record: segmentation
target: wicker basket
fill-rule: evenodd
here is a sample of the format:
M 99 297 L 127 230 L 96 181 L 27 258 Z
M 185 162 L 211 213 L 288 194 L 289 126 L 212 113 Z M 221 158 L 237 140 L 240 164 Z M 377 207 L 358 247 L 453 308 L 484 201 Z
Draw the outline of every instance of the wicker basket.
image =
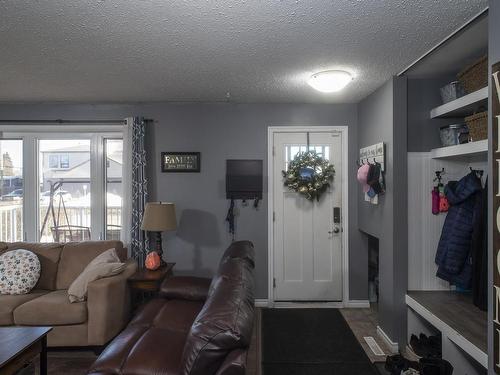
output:
M 484 111 L 467 117 L 466 116 L 465 121 L 469 129 L 469 136 L 473 142 L 483 140 L 488 138 L 488 111 Z
M 460 72 L 457 76 L 458 79 L 461 83 L 467 93 L 471 93 L 487 86 L 488 86 L 488 56 L 484 56 Z

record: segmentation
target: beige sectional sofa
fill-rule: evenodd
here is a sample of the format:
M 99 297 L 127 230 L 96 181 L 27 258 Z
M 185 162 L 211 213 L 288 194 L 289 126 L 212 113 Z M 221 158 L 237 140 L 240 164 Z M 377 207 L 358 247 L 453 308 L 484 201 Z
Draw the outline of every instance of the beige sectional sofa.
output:
M 37 254 L 41 263 L 41 275 L 36 287 L 27 295 L 0 295 L 0 326 L 20 325 L 25 326 L 52 326 L 53 330 L 48 336 L 48 345 L 52 347 L 69 346 L 99 346 L 104 345 L 120 332 L 130 319 L 130 295 L 127 285 L 127 279 L 135 272 L 137 265 L 135 261 L 127 259 L 127 250 L 120 241 L 88 241 L 65 244 L 49 243 L 0 243 L 0 254 L 13 249 L 27 249 Z M 111 248 L 115 248 L 120 259 L 128 264 L 125 271 L 118 275 L 97 280 L 89 284 L 87 302 L 69 303 L 67 289 L 93 258 Z

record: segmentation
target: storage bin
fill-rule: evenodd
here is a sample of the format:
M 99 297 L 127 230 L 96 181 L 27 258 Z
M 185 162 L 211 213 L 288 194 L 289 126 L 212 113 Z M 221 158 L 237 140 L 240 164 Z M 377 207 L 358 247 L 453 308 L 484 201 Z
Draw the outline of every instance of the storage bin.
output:
M 467 125 L 463 124 L 453 124 L 451 125 L 444 126 L 440 128 L 440 135 L 441 143 L 443 147 L 451 146 L 460 144 L 461 139 L 463 134 L 468 133 Z
M 465 91 L 463 87 L 459 81 L 453 81 L 440 89 L 441 96 L 443 104 L 447 103 L 465 95 Z
M 488 86 L 488 55 L 483 57 L 467 67 L 458 74 L 457 77 L 467 93 L 471 93 L 487 86 Z
M 467 117 L 466 116 L 465 121 L 469 129 L 470 137 L 472 141 L 476 141 L 483 140 L 488 138 L 488 112 L 484 111 Z

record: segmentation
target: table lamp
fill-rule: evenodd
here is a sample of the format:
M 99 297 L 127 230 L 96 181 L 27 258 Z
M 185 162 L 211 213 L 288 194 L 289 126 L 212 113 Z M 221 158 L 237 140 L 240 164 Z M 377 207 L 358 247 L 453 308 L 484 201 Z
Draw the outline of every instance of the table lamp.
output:
M 142 222 L 141 229 L 147 231 L 155 233 L 155 250 L 159 255 L 162 264 L 165 264 L 162 255 L 163 255 L 162 244 L 162 231 L 176 230 L 176 221 L 175 206 L 173 203 L 163 202 L 148 202 L 146 205 Z

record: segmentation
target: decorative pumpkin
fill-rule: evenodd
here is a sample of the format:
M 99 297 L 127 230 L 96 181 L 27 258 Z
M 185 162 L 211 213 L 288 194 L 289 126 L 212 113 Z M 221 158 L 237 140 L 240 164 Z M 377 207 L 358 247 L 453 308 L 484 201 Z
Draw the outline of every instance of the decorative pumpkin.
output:
M 159 268 L 161 264 L 161 260 L 157 252 L 153 251 L 147 255 L 145 262 L 145 267 L 150 270 L 155 270 Z

